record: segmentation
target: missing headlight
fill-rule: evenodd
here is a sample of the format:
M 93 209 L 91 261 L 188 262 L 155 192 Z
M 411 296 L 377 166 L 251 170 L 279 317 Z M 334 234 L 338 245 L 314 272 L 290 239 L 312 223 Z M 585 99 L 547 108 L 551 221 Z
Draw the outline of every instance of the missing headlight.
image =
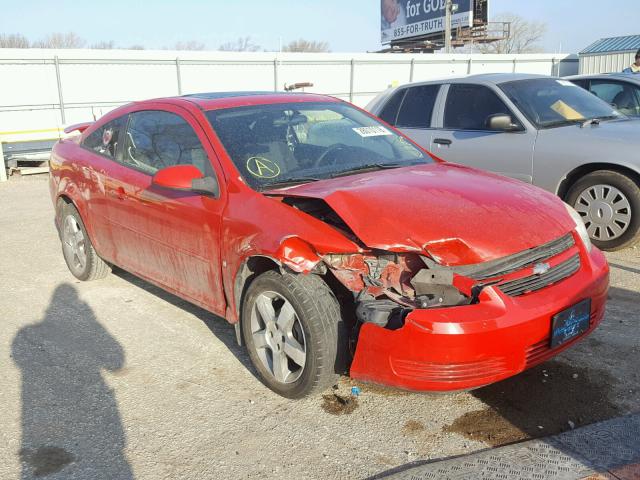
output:
M 370 323 L 387 328 L 399 328 L 402 324 L 407 312 L 417 308 L 429 308 L 446 307 L 471 304 L 471 298 L 460 291 L 454 284 L 454 273 L 449 269 L 441 268 L 433 262 L 427 263 L 417 254 L 405 253 L 377 252 L 368 254 L 328 255 L 322 258 L 335 277 L 339 281 L 353 293 L 357 320 L 362 323 Z

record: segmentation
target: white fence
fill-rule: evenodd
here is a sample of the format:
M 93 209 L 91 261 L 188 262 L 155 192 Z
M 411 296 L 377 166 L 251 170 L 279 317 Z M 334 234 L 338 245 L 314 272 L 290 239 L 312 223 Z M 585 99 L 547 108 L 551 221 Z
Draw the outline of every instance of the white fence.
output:
M 578 70 L 578 56 L 565 54 L 491 55 L 435 54 L 307 54 L 159 51 L 0 49 L 0 136 L 22 131 L 41 132 L 46 136 L 64 125 L 90 120 L 117 106 L 134 100 L 208 91 L 257 90 L 281 90 L 285 84 L 307 81 L 315 85 L 307 90 L 333 95 L 362 106 L 391 84 L 422 80 L 438 77 L 473 73 L 512 72 L 564 75 L 575 74 Z

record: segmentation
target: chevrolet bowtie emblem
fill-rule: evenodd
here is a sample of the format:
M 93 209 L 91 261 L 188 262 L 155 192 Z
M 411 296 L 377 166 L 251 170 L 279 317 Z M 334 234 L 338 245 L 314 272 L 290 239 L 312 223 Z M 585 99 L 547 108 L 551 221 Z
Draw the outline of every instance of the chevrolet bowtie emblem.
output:
M 551 266 L 547 263 L 541 262 L 543 263 L 538 263 L 533 266 L 533 274 L 536 275 L 541 275 L 549 271 Z

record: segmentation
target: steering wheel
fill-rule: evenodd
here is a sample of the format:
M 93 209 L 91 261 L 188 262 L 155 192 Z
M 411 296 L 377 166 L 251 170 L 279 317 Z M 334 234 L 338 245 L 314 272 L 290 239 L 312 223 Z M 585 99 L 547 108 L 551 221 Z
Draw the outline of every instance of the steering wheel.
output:
M 342 143 L 338 143 L 333 145 L 323 152 L 317 159 L 314 163 L 314 168 L 320 167 L 325 163 L 329 165 L 335 164 L 336 157 L 329 162 L 325 162 L 328 157 L 332 154 L 334 154 L 340 151 L 348 148 L 348 146 Z

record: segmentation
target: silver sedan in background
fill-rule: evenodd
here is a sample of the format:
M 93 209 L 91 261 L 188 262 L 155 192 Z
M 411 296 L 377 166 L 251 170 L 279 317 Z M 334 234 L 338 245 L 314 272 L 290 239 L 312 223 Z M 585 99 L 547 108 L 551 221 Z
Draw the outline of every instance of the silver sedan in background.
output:
M 407 84 L 388 89 L 377 97 L 365 108 L 388 123 L 397 127 L 419 144 L 446 160 L 491 171 L 537 185 L 560 196 L 581 215 L 594 244 L 605 250 L 615 250 L 632 245 L 640 239 L 640 123 L 622 114 L 609 104 L 567 80 L 545 76 L 525 74 L 482 74 Z
M 601 74 L 590 74 L 570 76 L 564 78 L 581 87 L 589 91 L 607 103 L 611 104 L 618 111 L 628 116 L 636 117 L 640 117 L 640 74 L 618 73 L 603 73 Z

